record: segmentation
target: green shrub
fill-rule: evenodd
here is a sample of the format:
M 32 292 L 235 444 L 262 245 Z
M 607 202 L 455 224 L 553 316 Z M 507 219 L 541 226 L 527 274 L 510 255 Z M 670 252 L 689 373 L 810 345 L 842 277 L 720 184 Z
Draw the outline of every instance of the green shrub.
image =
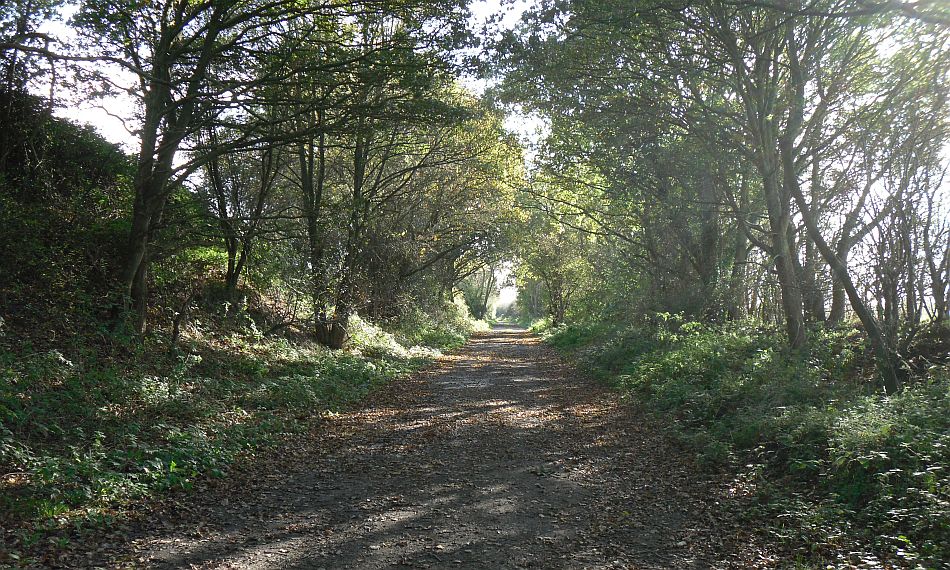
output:
M 404 347 L 394 335 L 356 317 L 351 321 L 352 349 L 333 352 L 311 343 L 295 344 L 282 339 L 264 339 L 252 333 L 201 334 L 188 338 L 188 352 L 170 354 L 154 339 L 141 346 L 128 362 L 106 360 L 91 352 L 68 358 L 59 350 L 21 353 L 0 350 L 0 470 L 17 476 L 0 484 L 0 519 L 21 526 L 58 527 L 96 518 L 137 498 L 175 488 L 189 489 L 199 477 L 222 475 L 238 457 L 276 443 L 306 428 L 308 419 L 347 408 L 382 383 L 413 370 L 439 353 L 425 346 Z
M 459 348 L 474 333 L 489 330 L 488 322 L 473 319 L 467 305 L 461 296 L 456 296 L 453 302 L 446 302 L 434 310 L 426 311 L 416 306 L 410 306 L 398 320 L 393 328 L 394 341 L 407 346 L 422 346 L 443 349 Z
M 946 369 L 936 370 L 930 382 L 910 387 L 892 398 L 865 397 L 843 412 L 834 425 L 830 436 L 828 483 L 831 490 L 844 501 L 860 510 L 862 517 L 880 529 L 880 543 L 890 549 L 931 559 L 950 554 L 950 423 L 950 383 Z
M 777 333 L 754 323 L 703 324 L 688 322 L 676 315 L 661 314 L 631 325 L 586 324 L 564 326 L 546 333 L 548 342 L 582 362 L 584 369 L 612 383 L 655 413 L 668 419 L 681 440 L 694 448 L 702 465 L 749 465 L 762 479 L 761 491 L 783 526 L 772 529 L 777 535 L 820 546 L 822 534 L 827 542 L 859 540 L 876 548 L 884 556 L 901 556 L 913 563 L 950 558 L 950 394 L 950 373 L 938 366 L 898 395 L 890 398 L 874 391 L 868 376 L 873 369 L 859 334 L 851 329 L 813 331 L 809 349 L 791 353 Z M 830 531 L 846 528 L 846 536 Z

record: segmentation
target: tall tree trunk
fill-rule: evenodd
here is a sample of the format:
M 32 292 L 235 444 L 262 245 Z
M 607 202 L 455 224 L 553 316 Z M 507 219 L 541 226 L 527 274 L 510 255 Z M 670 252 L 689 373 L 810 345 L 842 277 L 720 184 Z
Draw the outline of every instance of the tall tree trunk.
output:
M 712 173 L 707 171 L 700 183 L 701 220 L 700 251 L 698 267 L 701 281 L 702 293 L 704 306 L 703 311 L 706 317 L 716 320 L 721 319 L 722 311 L 721 298 L 717 295 L 720 277 L 720 237 L 721 229 L 719 221 L 718 203 Z
M 832 295 L 832 302 L 827 321 L 830 324 L 837 325 L 843 322 L 845 316 L 847 299 L 845 289 L 843 283 L 835 271 L 831 271 Z M 849 264 L 850 249 L 847 242 L 843 240 L 839 240 L 836 253 L 836 257 L 846 266 Z
M 233 300 L 239 279 L 238 258 L 239 245 L 237 232 L 232 221 L 228 206 L 228 194 L 225 180 L 220 170 L 220 157 L 214 156 L 208 162 L 206 169 L 209 184 L 213 197 L 219 227 L 224 243 L 227 256 L 227 265 L 225 277 L 225 286 L 226 296 L 229 301 Z M 218 144 L 214 128 L 208 128 L 208 144 L 213 147 Z M 236 198 L 232 195 L 231 203 L 236 204 Z
M 806 236 L 805 240 L 805 262 L 803 266 L 803 280 L 805 293 L 804 298 L 807 318 L 814 322 L 825 322 L 827 319 L 825 311 L 825 300 L 823 292 L 818 280 L 818 267 L 820 262 L 819 255 L 816 251 L 813 241 Z
M 156 200 L 164 192 L 149 188 L 153 185 L 148 180 L 138 186 L 144 189 L 136 191 L 136 199 L 133 206 L 132 221 L 125 257 L 120 278 L 120 287 L 121 303 L 116 324 L 122 327 L 130 324 L 134 333 L 141 334 L 145 331 L 148 289 L 148 268 L 150 260 L 149 247 L 153 237 L 157 213 Z
M 946 223 L 940 227 L 934 227 L 934 200 L 933 196 L 927 196 L 928 204 L 928 209 L 922 236 L 924 259 L 931 286 L 931 292 L 934 302 L 934 320 L 939 321 L 945 320 L 950 321 L 950 265 L 950 223 Z
M 846 292 L 852 307 L 864 327 L 869 340 L 875 353 L 884 388 L 888 394 L 896 393 L 901 385 L 898 373 L 897 356 L 893 351 L 876 319 L 856 288 L 847 267 L 838 257 L 822 236 L 816 220 L 798 185 L 793 183 L 792 189 L 804 222 L 809 235 Z
M 775 266 L 779 285 L 782 309 L 788 343 L 792 349 L 802 348 L 806 341 L 802 294 L 793 256 L 797 256 L 796 248 L 790 237 L 789 227 L 791 222 L 789 201 L 777 179 L 779 166 L 772 149 L 766 149 L 763 158 L 763 183 L 766 199 Z
M 736 215 L 737 219 L 736 235 L 730 272 L 728 308 L 728 315 L 731 320 L 740 320 L 750 308 L 746 306 L 745 300 L 749 297 L 749 288 L 746 282 L 747 276 L 746 267 L 750 250 L 748 236 L 743 225 L 746 221 L 748 202 L 748 176 L 743 174 L 738 198 Z
M 490 299 L 492 290 L 494 287 L 496 282 L 494 272 L 491 267 L 489 267 L 480 309 L 481 314 L 479 318 L 485 318 L 488 313 Z
M 744 269 L 748 259 L 749 252 L 748 239 L 744 232 L 737 231 L 730 276 L 729 297 L 727 305 L 729 318 L 731 320 L 740 320 L 744 315 L 745 308 L 743 300 L 747 298 L 747 290 L 745 282 L 745 273 Z
M 909 343 L 912 339 L 913 332 L 920 323 L 922 311 L 917 295 L 919 286 L 918 282 L 917 251 L 919 251 L 919 244 L 914 241 L 917 219 L 913 212 L 908 210 L 916 206 L 903 203 L 897 212 L 899 235 L 899 243 L 905 260 L 904 275 L 904 292 L 905 296 L 904 303 L 905 322 L 910 325 L 910 335 L 901 341 L 902 346 Z
M 327 286 L 323 269 L 324 243 L 319 229 L 326 170 L 326 141 L 325 134 L 321 132 L 316 141 L 311 139 L 298 145 L 298 159 L 304 203 L 303 212 L 306 226 L 310 280 L 310 295 L 316 335 L 324 334 L 322 322 L 326 320 L 325 310 L 326 298 L 325 291 Z M 322 112 L 318 112 L 318 124 L 322 126 L 323 119 Z
M 172 27 L 163 29 L 155 50 L 156 55 L 151 63 L 149 83 L 143 100 L 144 116 L 140 137 L 141 144 L 133 189 L 135 195 L 132 224 L 125 258 L 120 275 L 120 294 L 122 298 L 122 320 L 126 318 L 129 311 L 133 312 L 135 332 L 144 333 L 146 320 L 148 267 L 150 259 L 149 248 L 170 192 L 174 172 L 174 160 L 181 142 L 188 134 L 195 120 L 200 89 L 204 83 L 216 48 L 216 39 L 220 33 L 225 7 L 214 8 L 206 29 L 200 54 L 186 83 L 185 93 L 177 103 L 171 94 L 173 62 L 168 59 L 172 44 L 178 40 L 178 31 Z
M 317 338 L 318 342 L 334 349 L 342 348 L 346 339 L 346 324 L 353 311 L 356 263 L 359 257 L 364 219 L 365 199 L 363 192 L 369 156 L 370 144 L 365 135 L 359 134 L 356 139 L 353 158 L 352 201 L 345 250 L 335 298 L 333 315 L 318 323 Z

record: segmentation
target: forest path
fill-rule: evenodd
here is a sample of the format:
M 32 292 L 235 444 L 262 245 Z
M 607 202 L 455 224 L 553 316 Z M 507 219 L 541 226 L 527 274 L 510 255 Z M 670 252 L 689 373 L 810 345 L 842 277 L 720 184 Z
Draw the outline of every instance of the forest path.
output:
M 267 473 L 258 473 L 253 484 L 237 489 L 215 489 L 194 499 L 198 504 L 179 518 L 172 513 L 150 523 L 125 559 L 133 565 L 163 568 L 360 568 L 746 568 L 770 565 L 732 514 L 740 508 L 726 483 L 705 477 L 636 410 L 620 402 L 618 395 L 579 376 L 526 331 L 501 327 L 480 336 L 433 368 L 384 388 L 360 409 L 325 421 L 312 436 L 321 442 Z

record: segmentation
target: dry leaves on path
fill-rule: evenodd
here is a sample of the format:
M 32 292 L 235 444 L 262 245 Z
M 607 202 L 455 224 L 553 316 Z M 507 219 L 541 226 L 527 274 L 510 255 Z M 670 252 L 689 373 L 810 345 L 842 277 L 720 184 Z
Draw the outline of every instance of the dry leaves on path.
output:
M 359 410 L 325 419 L 306 439 L 279 457 L 248 465 L 241 474 L 194 497 L 186 509 L 160 508 L 127 543 L 78 555 L 65 564 L 97 564 L 108 567 L 203 568 L 630 568 L 744 568 L 773 566 L 769 556 L 736 519 L 738 506 L 719 480 L 704 476 L 644 417 L 609 391 L 578 375 L 523 330 L 500 328 L 474 339 L 463 349 L 430 369 L 394 383 L 374 394 Z

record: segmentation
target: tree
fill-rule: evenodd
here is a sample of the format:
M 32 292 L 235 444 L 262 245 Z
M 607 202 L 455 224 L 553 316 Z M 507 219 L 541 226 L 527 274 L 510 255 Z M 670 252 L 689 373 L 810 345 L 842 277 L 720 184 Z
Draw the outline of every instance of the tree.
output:
M 868 13 L 849 0 L 776 5 L 754 2 L 713 2 L 685 7 L 662 1 L 644 3 L 574 1 L 543 4 L 527 14 L 520 28 L 504 37 L 497 47 L 496 68 L 506 76 L 499 90 L 502 98 L 547 116 L 553 127 L 545 148 L 549 169 L 563 173 L 592 168 L 600 178 L 595 185 L 581 185 L 561 202 L 615 242 L 624 242 L 652 268 L 652 275 L 682 275 L 682 260 L 695 272 L 700 299 L 740 293 L 741 266 L 762 258 L 772 270 L 758 275 L 775 276 L 781 318 L 791 348 L 804 346 L 808 321 L 824 321 L 826 268 L 833 284 L 831 321 L 841 319 L 844 296 L 860 320 L 879 359 L 885 389 L 897 390 L 896 361 L 887 332 L 879 326 L 865 299 L 871 283 L 858 283 L 847 253 L 871 234 L 905 197 L 901 190 L 885 200 L 880 195 L 884 179 L 912 180 L 922 166 L 909 158 L 945 144 L 943 129 L 921 130 L 917 125 L 940 125 L 945 114 L 938 80 L 946 70 L 946 28 L 916 17 L 906 35 L 906 19 L 879 7 Z M 884 37 L 897 51 L 890 55 L 879 48 Z M 884 204 L 879 216 L 867 216 L 870 205 Z M 765 289 L 751 292 L 760 308 L 772 304 L 759 302 Z M 725 301 L 729 313 L 738 314 L 737 303 Z M 910 281 L 911 264 L 902 278 Z
M 134 84 L 128 88 L 140 104 L 138 167 L 134 183 L 135 199 L 128 250 L 119 282 L 122 306 L 133 309 L 136 331 L 144 329 L 150 244 L 161 221 L 165 204 L 178 185 L 214 155 L 229 152 L 220 146 L 209 153 L 193 153 L 185 160 L 178 160 L 179 150 L 214 121 L 227 122 L 232 116 L 254 116 L 263 87 L 292 80 L 291 71 L 331 72 L 387 50 L 388 45 L 363 45 L 367 49 L 346 50 L 343 59 L 308 58 L 302 67 L 295 59 L 296 52 L 313 53 L 312 46 L 332 43 L 319 24 L 322 20 L 340 22 L 378 12 L 391 14 L 390 22 L 400 21 L 407 29 L 419 29 L 423 23 L 438 18 L 450 20 L 458 11 L 441 11 L 457 3 L 432 5 L 366 3 L 357 1 L 313 5 L 279 1 L 205 0 L 197 3 L 175 0 L 131 6 L 98 0 L 85 3 L 75 20 L 84 40 L 83 48 L 100 62 L 108 62 L 133 76 Z M 257 141 L 253 132 L 234 139 L 232 149 Z M 111 76 L 99 74 L 101 82 L 112 84 Z
M 225 276 L 225 289 L 227 298 L 233 302 L 241 275 L 248 263 L 257 238 L 261 235 L 271 196 L 286 158 L 284 148 L 265 144 L 260 147 L 219 155 L 212 150 L 212 156 L 205 165 L 206 184 L 201 187 L 209 206 L 208 210 L 216 221 L 227 252 L 227 266 Z M 219 129 L 211 125 L 208 130 L 207 143 L 208 150 L 217 148 L 221 145 Z

